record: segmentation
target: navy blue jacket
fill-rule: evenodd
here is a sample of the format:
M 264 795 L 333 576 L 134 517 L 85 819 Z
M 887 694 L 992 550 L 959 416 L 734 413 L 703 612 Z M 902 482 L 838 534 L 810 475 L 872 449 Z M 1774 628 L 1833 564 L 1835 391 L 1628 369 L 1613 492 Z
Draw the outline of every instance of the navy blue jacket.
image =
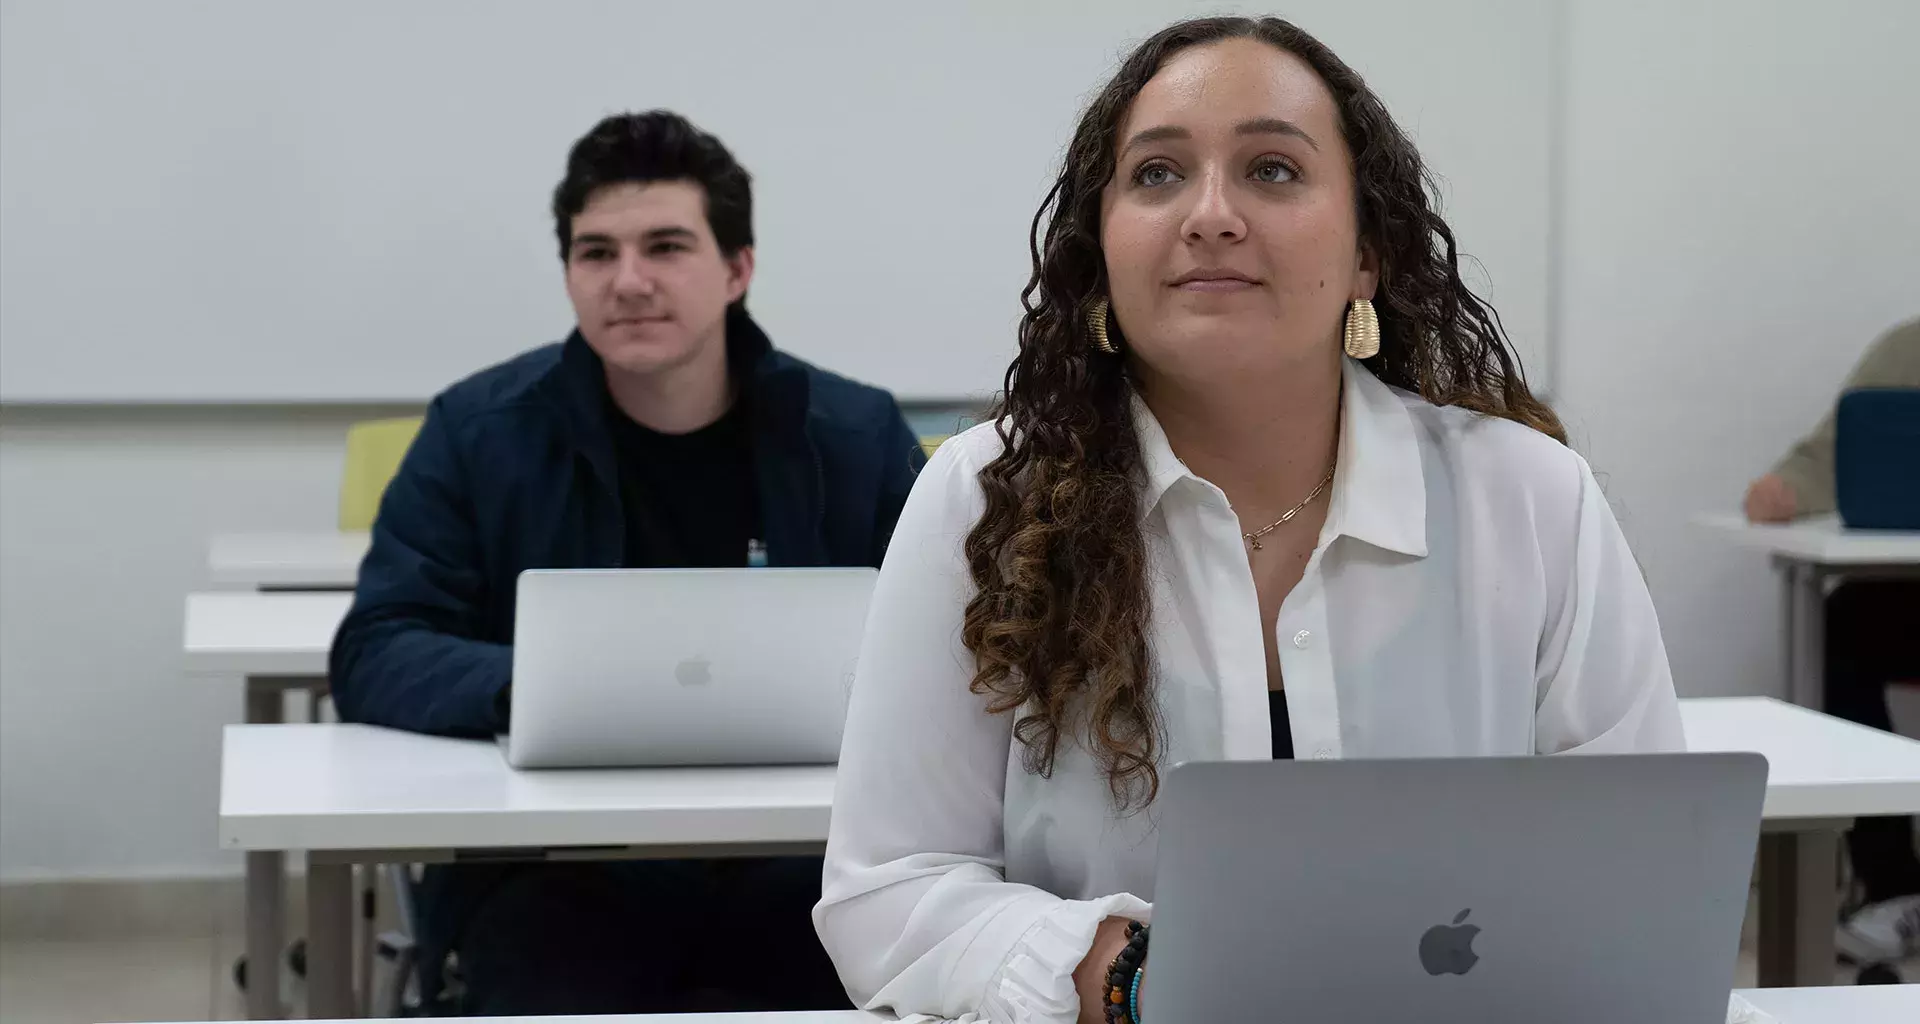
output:
M 432 401 L 419 434 L 383 497 L 353 604 L 331 648 L 330 688 L 341 718 L 433 734 L 480 737 L 504 731 L 517 578 L 524 569 L 619 567 L 624 556 L 626 523 L 602 363 L 577 332 L 561 343 L 541 347 L 454 385 Z M 826 372 L 773 349 L 765 333 L 740 309 L 727 322 L 728 357 L 740 386 L 750 390 L 754 458 L 769 565 L 782 566 L 878 566 L 924 454 L 890 394 Z

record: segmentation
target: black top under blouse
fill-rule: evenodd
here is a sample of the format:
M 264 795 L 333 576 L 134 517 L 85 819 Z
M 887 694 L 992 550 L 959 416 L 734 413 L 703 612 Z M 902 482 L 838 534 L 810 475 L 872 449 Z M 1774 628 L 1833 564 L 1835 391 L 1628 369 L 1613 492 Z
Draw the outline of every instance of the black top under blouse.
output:
M 1285 693 L 1281 690 L 1269 690 L 1270 719 L 1272 730 L 1272 759 L 1292 759 L 1294 755 L 1290 726 L 1290 720 Z

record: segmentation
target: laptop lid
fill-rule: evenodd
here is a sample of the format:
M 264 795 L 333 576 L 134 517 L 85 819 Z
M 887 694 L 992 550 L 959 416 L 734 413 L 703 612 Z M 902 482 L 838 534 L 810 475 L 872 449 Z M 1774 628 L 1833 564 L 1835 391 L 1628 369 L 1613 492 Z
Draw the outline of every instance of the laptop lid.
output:
M 1288 1020 L 1333 1024 L 1407 1020 L 1444 1024 L 1518 1020 L 1582 1024 L 1652 1021 L 1721 1024 L 1732 985 L 1765 788 L 1766 762 L 1757 754 L 1674 755 L 1186 764 L 1169 773 L 1161 800 L 1152 946 L 1141 1014 L 1149 1021 Z
M 534 570 L 522 574 L 518 583 L 508 761 L 516 767 L 833 763 L 836 759 L 866 614 L 877 573 L 874 569 L 759 569 L 707 570 Z

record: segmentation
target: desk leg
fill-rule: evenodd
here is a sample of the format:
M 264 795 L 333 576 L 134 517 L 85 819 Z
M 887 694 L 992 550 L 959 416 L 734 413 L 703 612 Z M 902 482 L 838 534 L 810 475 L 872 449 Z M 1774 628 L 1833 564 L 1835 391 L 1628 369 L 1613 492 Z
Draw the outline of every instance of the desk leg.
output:
M 319 1019 L 349 1018 L 356 1012 L 353 990 L 352 939 L 354 908 L 351 864 L 319 862 L 309 857 L 307 880 L 308 928 L 308 1017 Z
M 375 989 L 377 926 L 375 918 L 378 898 L 377 889 L 380 865 L 370 864 L 355 865 L 356 884 L 354 944 L 355 979 L 360 1015 L 366 1017 L 374 1016 L 372 1000 Z
M 1834 984 L 1836 957 L 1833 934 L 1838 917 L 1838 894 L 1836 880 L 1839 832 L 1828 829 L 1813 831 L 1763 833 L 1760 838 L 1759 859 L 1758 986 L 1763 987 L 1827 986 Z
M 1780 604 L 1782 617 L 1779 630 L 1780 650 L 1780 663 L 1783 675 L 1784 694 L 1787 700 L 1797 705 L 1801 704 L 1801 673 L 1798 658 L 1799 607 L 1800 591 L 1798 584 L 1799 567 L 1796 563 L 1782 559 L 1776 559 L 1776 569 L 1781 583 Z
M 1783 617 L 1780 633 L 1787 699 L 1796 705 L 1817 710 L 1823 708 L 1825 575 L 1815 567 L 1779 558 L 1776 563 L 1781 576 Z
M 280 996 L 280 968 L 284 931 L 284 855 L 278 851 L 248 852 L 245 857 L 246 929 L 246 1007 L 248 1018 L 254 1020 L 274 1020 L 284 1017 Z
M 279 1019 L 285 1015 L 280 1000 L 282 951 L 284 947 L 284 855 L 276 851 L 249 852 L 245 856 L 247 1003 L 248 1018 L 258 1020 Z M 271 724 L 283 721 L 281 690 L 269 681 L 249 678 L 245 682 L 245 721 L 250 724 Z
M 269 679 L 247 677 L 245 681 L 245 723 L 250 724 L 280 724 L 284 719 L 281 688 Z
M 1816 710 L 1824 710 L 1825 648 L 1825 603 L 1827 574 L 1812 566 L 1803 566 L 1797 574 L 1800 597 L 1801 626 L 1797 643 L 1800 675 L 1800 689 L 1795 702 L 1804 707 Z

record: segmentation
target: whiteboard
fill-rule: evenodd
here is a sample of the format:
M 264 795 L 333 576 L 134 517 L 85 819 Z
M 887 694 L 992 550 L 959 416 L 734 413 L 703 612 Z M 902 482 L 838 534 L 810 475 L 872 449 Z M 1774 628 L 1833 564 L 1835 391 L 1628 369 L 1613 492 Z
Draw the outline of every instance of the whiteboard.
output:
M 1019 294 L 1029 274 L 1027 231 L 1081 106 L 1131 44 L 1175 18 L 1222 8 L 1168 0 L 793 3 L 776 0 L 471 2 L 467 0 L 0 0 L 0 402 L 420 402 L 458 378 L 571 330 L 548 206 L 570 144 L 605 113 L 671 107 L 722 138 L 754 175 L 758 269 L 748 304 L 781 348 L 912 400 L 963 400 L 996 390 L 1014 349 Z M 1537 378 L 1548 325 L 1553 6 L 1529 0 L 1295 0 L 1284 13 L 1328 42 L 1371 81 L 1446 181 L 1446 213 Z

